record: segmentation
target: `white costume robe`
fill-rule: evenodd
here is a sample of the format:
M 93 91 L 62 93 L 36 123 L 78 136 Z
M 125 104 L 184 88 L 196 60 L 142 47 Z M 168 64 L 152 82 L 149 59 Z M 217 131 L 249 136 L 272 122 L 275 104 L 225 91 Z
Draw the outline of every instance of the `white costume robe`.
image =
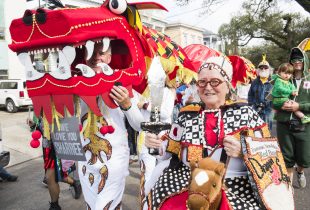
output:
M 142 199 L 141 204 L 144 207 L 140 207 L 143 209 L 147 209 L 146 200 L 144 199 L 146 199 L 145 195 L 147 195 L 149 191 L 149 189 L 154 185 L 149 185 L 149 181 L 153 173 L 154 168 L 156 167 L 156 163 L 157 161 L 155 156 L 149 154 L 148 149 L 144 144 L 145 138 L 145 133 L 146 132 L 142 131 L 139 133 L 138 140 L 138 144 L 140 145 L 141 149 L 137 150 L 139 151 L 139 158 L 141 170 L 141 177 L 143 183 L 141 183 L 141 191 L 140 191 Z M 175 91 L 176 90 L 165 87 L 160 111 L 161 121 L 163 122 L 172 123 L 172 117 L 175 98 Z M 145 121 L 149 121 L 150 117 L 151 107 L 151 102 L 146 110 L 141 110 L 142 113 L 144 117 Z M 169 163 L 169 160 L 166 160 L 167 164 Z
M 107 134 L 103 135 L 99 132 L 95 133 L 100 138 L 100 142 L 106 141 L 111 147 L 111 154 L 110 158 L 104 151 L 99 152 L 100 158 L 99 156 L 94 164 L 91 163 L 92 153 L 90 150 L 86 151 L 86 161 L 79 161 L 79 174 L 85 201 L 88 205 L 87 208 L 92 210 L 113 209 L 121 209 L 121 203 L 124 190 L 126 177 L 129 173 L 128 169 L 129 159 L 128 136 L 124 121 L 126 115 L 129 122 L 134 129 L 139 130 L 140 128 L 140 124 L 143 120 L 141 113 L 137 106 L 137 102 L 132 99 L 132 107 L 127 111 L 123 111 L 119 108 L 111 109 L 104 105 L 103 112 L 103 116 L 108 123 L 108 124 L 113 126 L 115 130 L 112 134 Z M 83 147 L 91 141 L 87 138 L 82 142 Z M 83 103 L 82 105 L 82 110 L 86 113 L 85 109 L 83 109 Z M 86 119 L 83 124 L 87 123 Z M 84 139 L 82 135 L 80 139 Z M 101 162 L 100 157 L 101 157 L 103 162 Z

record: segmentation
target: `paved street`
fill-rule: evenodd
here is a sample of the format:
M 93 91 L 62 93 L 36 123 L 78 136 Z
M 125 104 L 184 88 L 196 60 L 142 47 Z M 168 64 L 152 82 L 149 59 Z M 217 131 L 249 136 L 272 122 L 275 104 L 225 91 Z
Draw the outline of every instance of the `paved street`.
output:
M 2 126 L 2 134 L 4 149 L 10 151 L 11 155 L 11 160 L 7 170 L 11 173 L 19 176 L 19 181 L 16 183 L 0 182 L 0 210 L 47 210 L 49 206 L 48 202 L 50 201 L 48 189 L 41 184 L 44 175 L 42 153 L 41 147 L 34 149 L 29 146 L 29 143 L 31 139 L 31 132 L 26 124 L 26 120 L 28 116 L 28 110 L 26 109 L 13 114 L 7 113 L 2 107 L 0 110 L 0 123 Z M 139 179 L 139 167 L 137 163 L 130 166 L 130 174 L 127 178 L 125 194 L 123 200 L 123 210 L 130 210 L 137 209 L 138 201 Z M 74 200 L 69 189 L 69 185 L 62 183 L 61 184 L 60 204 L 63 210 L 74 209 L 86 209 L 82 195 L 79 200 Z
M 31 135 L 26 124 L 26 119 L 28 115 L 27 110 L 12 114 L 5 112 L 4 109 L 0 109 L 0 122 L 2 125 L 2 130 L 4 149 L 11 151 L 11 161 L 9 167 L 6 169 L 10 172 L 19 176 L 19 181 L 15 183 L 0 182 L 0 210 L 44 210 L 48 209 L 49 194 L 47 189 L 41 183 L 44 173 L 42 168 L 43 162 L 41 157 L 42 153 L 41 149 L 32 149 L 29 145 Z M 130 166 L 130 177 L 128 175 L 125 193 L 123 201 L 123 210 L 134 210 L 138 209 L 139 168 L 137 163 Z M 82 197 L 77 200 L 73 199 L 68 185 L 62 183 L 61 185 L 60 204 L 63 210 L 76 209 L 86 209 Z M 295 194 L 296 210 L 308 210 L 310 205 L 310 201 L 309 197 L 310 193 L 310 170 L 307 170 L 306 173 L 309 183 L 306 189 L 302 189 L 295 188 Z M 294 180 L 294 185 L 296 185 L 296 180 Z

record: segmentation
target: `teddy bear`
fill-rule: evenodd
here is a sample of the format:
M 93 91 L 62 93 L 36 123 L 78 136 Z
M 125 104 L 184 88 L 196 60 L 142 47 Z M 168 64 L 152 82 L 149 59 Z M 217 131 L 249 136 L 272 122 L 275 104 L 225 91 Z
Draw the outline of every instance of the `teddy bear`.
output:
M 225 166 L 223 163 L 210 159 L 212 158 L 206 157 L 208 158 L 204 158 L 197 162 L 190 162 L 191 170 L 191 182 L 189 186 L 189 197 L 187 201 L 187 207 L 191 210 L 217 210 L 220 204 L 222 196 L 223 178 L 225 171 Z

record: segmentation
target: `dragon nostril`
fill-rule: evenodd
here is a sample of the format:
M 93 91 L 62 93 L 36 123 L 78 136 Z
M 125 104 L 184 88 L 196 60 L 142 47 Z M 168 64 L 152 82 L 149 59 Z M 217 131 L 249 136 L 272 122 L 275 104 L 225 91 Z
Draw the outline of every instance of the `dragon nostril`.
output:
M 37 9 L 36 17 L 36 21 L 40 24 L 44 24 L 46 22 L 47 16 L 45 10 L 44 10 L 40 8 L 41 9 Z
M 22 19 L 25 25 L 28 25 L 26 26 L 32 25 L 33 21 L 32 20 L 32 11 L 30 10 L 26 10 L 24 13 L 24 15 Z

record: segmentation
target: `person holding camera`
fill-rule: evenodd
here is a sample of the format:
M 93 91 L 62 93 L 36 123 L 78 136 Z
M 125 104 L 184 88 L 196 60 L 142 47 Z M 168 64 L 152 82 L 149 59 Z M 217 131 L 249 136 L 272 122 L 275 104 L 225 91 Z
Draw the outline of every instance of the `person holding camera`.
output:
M 272 130 L 272 114 L 271 101 L 267 99 L 266 100 L 267 95 L 271 92 L 272 88 L 272 84 L 270 82 L 270 66 L 267 60 L 266 59 L 266 55 L 263 55 L 263 60 L 259 63 L 258 68 L 258 76 L 251 84 L 248 94 L 248 103 L 250 107 L 251 105 L 254 109 L 264 121 L 268 124 L 269 130 Z
M 301 119 L 294 114 L 298 111 L 301 111 L 304 115 L 309 116 L 310 112 L 310 88 L 309 61 L 305 52 L 298 48 L 293 48 L 290 53 L 289 62 L 293 65 L 294 71 L 293 78 L 293 82 L 298 92 L 296 96 L 291 98 L 292 100 L 285 102 L 280 110 L 276 112 L 275 117 L 277 121 L 277 135 L 284 158 L 291 180 L 293 180 L 294 165 L 298 165 L 296 169 L 298 182 L 300 188 L 306 187 L 306 178 L 304 174 L 304 168 L 308 168 L 310 165 L 310 123 L 302 124 Z

